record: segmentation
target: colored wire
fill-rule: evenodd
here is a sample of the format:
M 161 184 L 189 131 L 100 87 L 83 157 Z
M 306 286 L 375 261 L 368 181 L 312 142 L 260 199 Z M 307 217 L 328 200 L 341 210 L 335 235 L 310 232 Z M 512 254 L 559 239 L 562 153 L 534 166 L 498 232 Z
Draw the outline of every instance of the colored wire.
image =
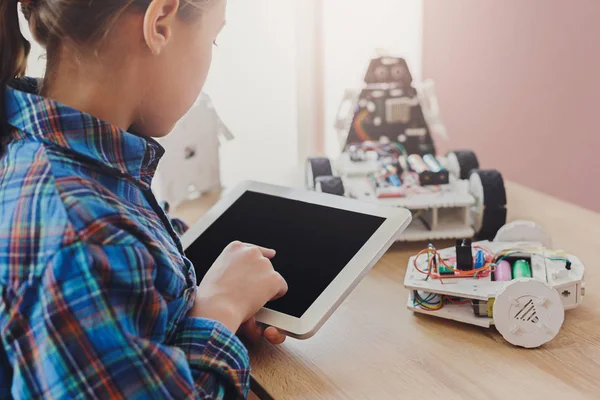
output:
M 449 301 L 451 304 L 460 305 L 472 303 L 470 299 L 464 300 L 454 300 L 450 297 L 448 296 L 444 296 L 445 300 Z
M 408 157 L 408 154 L 405 147 L 401 144 L 397 142 L 393 142 L 392 144 L 399 148 L 402 154 L 405 158 Z
M 367 111 L 366 109 L 359 112 L 354 122 L 354 128 L 356 133 L 359 138 L 360 139 L 364 141 L 371 141 L 373 140 L 365 131 L 362 125 L 363 121 L 366 119 L 369 114 L 368 109 Z
M 461 299 L 456 297 L 450 296 L 446 296 L 432 293 L 428 293 L 427 297 L 424 298 L 419 295 L 418 291 L 413 291 L 413 306 L 417 306 L 422 309 L 428 312 L 437 311 L 441 309 L 448 303 L 452 305 L 464 305 L 472 303 L 470 299 Z M 437 296 L 437 300 L 433 300 L 436 298 Z
M 439 272 L 432 272 L 432 261 L 434 257 L 437 260 L 438 264 L 454 272 L 454 277 L 471 277 L 476 279 L 484 274 L 488 274 L 493 266 L 496 266 L 492 263 L 494 257 L 490 250 L 477 246 L 474 248 L 481 249 L 486 255 L 486 264 L 480 268 L 468 271 L 462 271 L 447 263 L 448 259 L 444 259 L 431 244 L 428 248 L 423 250 L 418 253 L 413 262 L 415 269 L 422 274 L 427 275 L 427 279 L 431 278 L 438 279 L 443 283 L 442 276 Z M 423 271 L 418 265 L 419 258 L 426 253 L 428 254 L 427 271 Z
M 426 311 L 436 311 L 441 309 L 444 305 L 443 296 L 439 295 L 435 295 L 431 293 L 424 300 L 417 291 L 413 291 L 413 306 L 418 306 L 422 309 Z M 438 296 L 439 301 L 434 303 L 430 298 Z

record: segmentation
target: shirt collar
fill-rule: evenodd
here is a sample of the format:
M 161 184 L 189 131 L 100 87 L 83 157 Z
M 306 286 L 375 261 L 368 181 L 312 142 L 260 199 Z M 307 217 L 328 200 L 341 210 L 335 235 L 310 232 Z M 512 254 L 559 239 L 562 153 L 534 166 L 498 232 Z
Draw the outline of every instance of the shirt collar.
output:
M 142 183 L 147 189 L 150 185 L 160 159 L 164 153 L 164 148 L 153 139 L 128 132 L 108 123 L 52 100 L 37 95 L 37 80 L 30 78 L 25 78 L 5 89 L 5 114 L 8 124 L 19 130 L 14 133 L 15 139 L 29 138 L 57 146 L 102 164 Z

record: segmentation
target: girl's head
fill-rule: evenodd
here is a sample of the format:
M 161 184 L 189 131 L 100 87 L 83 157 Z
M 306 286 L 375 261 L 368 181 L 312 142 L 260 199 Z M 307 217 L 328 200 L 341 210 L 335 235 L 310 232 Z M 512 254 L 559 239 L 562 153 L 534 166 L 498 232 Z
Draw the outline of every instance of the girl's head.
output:
M 131 127 L 142 134 L 156 137 L 165 135 L 191 106 L 198 96 L 206 79 L 212 58 L 212 47 L 225 21 L 226 0 L 22 0 L 22 8 L 33 36 L 46 50 L 47 67 L 43 85 L 43 94 L 90 113 L 126 129 Z M 19 27 L 17 0 L 0 0 L 0 122 L 4 121 L 3 90 L 8 81 L 24 74 L 30 46 L 21 34 Z

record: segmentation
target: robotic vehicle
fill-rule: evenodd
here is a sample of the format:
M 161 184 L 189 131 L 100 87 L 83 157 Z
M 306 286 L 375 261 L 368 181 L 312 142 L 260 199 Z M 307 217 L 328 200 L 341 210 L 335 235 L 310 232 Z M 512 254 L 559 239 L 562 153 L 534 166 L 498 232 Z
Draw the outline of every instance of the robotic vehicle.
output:
M 502 176 L 497 170 L 482 170 L 473 151 L 454 151 L 444 155 L 436 154 L 432 131 L 441 136 L 445 135 L 443 126 L 440 122 L 436 97 L 432 83 L 423 84 L 419 92 L 413 87 L 412 78 L 405 59 L 385 56 L 372 59 L 365 78 L 365 88 L 356 96 L 348 91 L 342 104 L 353 103 L 348 118 L 338 116 L 337 128 L 347 132 L 341 156 L 335 163 L 326 158 L 310 158 L 307 163 L 306 184 L 309 189 L 410 209 L 413 213 L 413 222 L 398 239 L 408 241 L 413 241 L 470 237 L 491 240 L 506 221 L 506 194 Z
M 528 348 L 539 347 L 556 337 L 563 323 L 565 311 L 580 306 L 585 295 L 584 266 L 576 256 L 552 248 L 551 240 L 538 225 L 528 221 L 516 221 L 501 228 L 493 241 L 483 241 L 472 243 L 470 239 L 458 239 L 455 247 L 440 250 L 431 245 L 409 259 L 404 285 L 410 291 L 407 304 L 408 310 L 488 328 L 494 325 L 504 338 L 513 345 Z

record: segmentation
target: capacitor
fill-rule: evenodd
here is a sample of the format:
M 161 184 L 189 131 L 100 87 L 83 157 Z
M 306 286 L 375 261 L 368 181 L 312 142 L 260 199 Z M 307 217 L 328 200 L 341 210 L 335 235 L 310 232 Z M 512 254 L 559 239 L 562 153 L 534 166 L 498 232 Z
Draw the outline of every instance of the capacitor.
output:
M 512 273 L 511 266 L 509 262 L 505 260 L 502 260 L 496 265 L 494 273 L 494 280 L 497 281 L 510 281 L 512 278 Z
M 427 166 L 420 155 L 415 154 L 411 154 L 413 155 L 408 156 L 407 161 L 411 169 L 415 172 L 419 174 L 424 173 L 422 172 L 428 171 L 428 167 Z
M 431 154 L 427 154 L 423 156 L 423 160 L 431 171 L 435 173 L 442 171 L 444 169 L 434 156 Z
M 475 269 L 479 269 L 483 267 L 486 263 L 485 254 L 483 251 L 484 250 L 477 250 L 477 252 L 475 258 Z
M 396 187 L 400 187 L 402 186 L 401 181 L 397 174 L 393 174 L 389 176 L 388 179 L 391 184 Z
M 523 278 L 531 278 L 532 276 L 530 265 L 526 260 L 517 260 L 513 265 L 513 277 L 514 279 Z

